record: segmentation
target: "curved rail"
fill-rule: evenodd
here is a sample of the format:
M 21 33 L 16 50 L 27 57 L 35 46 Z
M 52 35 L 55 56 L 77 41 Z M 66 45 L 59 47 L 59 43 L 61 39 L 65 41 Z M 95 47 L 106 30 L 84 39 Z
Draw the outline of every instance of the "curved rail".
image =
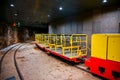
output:
M 1 72 L 1 68 L 3 60 L 7 53 L 8 54 L 10 51 L 11 50 L 16 47 L 19 47 L 15 50 L 14 54 L 13 59 L 14 57 L 14 64 L 17 72 L 20 80 L 24 80 L 24 79 L 21 73 L 16 60 L 16 55 L 18 50 L 24 45 L 26 44 L 18 44 L 14 46 L 7 50 L 2 57 L 0 61 L 0 74 Z
M 16 69 L 17 72 L 20 79 L 20 80 L 24 80 L 24 79 L 21 73 L 16 60 L 16 56 L 17 52 L 23 45 L 19 46 L 15 51 L 14 56 L 14 62 Z
M 21 44 L 18 44 L 14 46 L 9 49 L 5 52 L 1 58 L 0 63 L 0 74 L 1 72 L 1 68 L 3 60 L 6 55 L 7 54 L 8 54 L 10 50 L 11 50 L 17 46 Z

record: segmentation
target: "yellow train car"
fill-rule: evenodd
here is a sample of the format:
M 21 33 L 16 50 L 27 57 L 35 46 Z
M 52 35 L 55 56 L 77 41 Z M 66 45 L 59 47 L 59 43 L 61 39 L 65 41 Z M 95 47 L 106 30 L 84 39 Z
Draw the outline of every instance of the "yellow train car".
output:
M 120 34 L 94 34 L 92 35 L 91 50 L 91 57 L 85 61 L 85 65 L 89 67 L 90 68 L 90 72 L 106 78 L 112 80 L 120 80 Z
M 44 50 L 48 53 L 50 53 L 54 55 L 58 56 L 69 61 L 73 62 L 77 63 L 75 62 L 80 62 L 80 58 L 85 57 L 86 57 L 87 53 L 87 50 L 88 38 L 87 34 L 37 34 L 35 35 L 36 37 L 36 41 L 40 44 L 36 44 L 37 46 Z M 42 35 L 42 40 L 41 38 Z

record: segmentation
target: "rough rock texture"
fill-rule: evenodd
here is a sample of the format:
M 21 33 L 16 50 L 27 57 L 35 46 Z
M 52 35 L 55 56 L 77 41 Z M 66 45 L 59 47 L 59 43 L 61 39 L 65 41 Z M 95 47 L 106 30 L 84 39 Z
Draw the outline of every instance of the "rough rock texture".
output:
M 12 44 L 20 42 L 24 42 L 30 39 L 29 32 L 29 30 L 28 29 L 24 29 L 23 27 L 23 29 L 21 28 L 19 28 L 11 26 L 6 25 L 8 26 L 4 25 L 1 26 L 2 25 L 0 25 L 0 50 L 1 49 L 9 45 L 13 45 Z M 20 31 L 20 29 L 21 29 L 21 30 Z
M 29 33 L 28 29 L 25 29 L 24 32 L 23 37 L 24 41 L 30 40 L 29 39 Z
M 6 46 L 6 42 L 4 38 L 2 37 L 0 37 L 0 49 Z
M 12 27 L 8 27 L 8 29 L 6 34 L 7 38 L 6 36 L 7 45 L 10 45 L 18 42 L 18 39 L 17 28 Z
M 6 38 L 5 34 L 6 28 L 5 29 L 6 25 L 0 24 L 0 49 L 6 46 L 5 36 Z
M 18 42 L 18 35 L 17 28 L 8 26 L 3 26 L 1 27 L 0 38 L 0 49 L 4 47 Z M 3 28 L 4 28 L 4 29 L 3 30 Z

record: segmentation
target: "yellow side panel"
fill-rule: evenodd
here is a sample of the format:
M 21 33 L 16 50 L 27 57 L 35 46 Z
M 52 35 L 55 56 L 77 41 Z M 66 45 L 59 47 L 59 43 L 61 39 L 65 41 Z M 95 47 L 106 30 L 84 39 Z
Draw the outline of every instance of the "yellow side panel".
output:
M 108 55 L 107 59 L 110 60 L 111 60 L 115 61 L 120 62 L 120 35 L 112 35 L 114 36 L 109 36 L 108 41 Z
M 107 36 L 104 34 L 93 34 L 92 37 L 91 52 L 91 56 L 94 57 L 104 59 L 106 59 L 106 54 L 107 50 L 106 52 L 107 46 Z
M 35 34 L 35 41 L 39 42 L 39 34 Z

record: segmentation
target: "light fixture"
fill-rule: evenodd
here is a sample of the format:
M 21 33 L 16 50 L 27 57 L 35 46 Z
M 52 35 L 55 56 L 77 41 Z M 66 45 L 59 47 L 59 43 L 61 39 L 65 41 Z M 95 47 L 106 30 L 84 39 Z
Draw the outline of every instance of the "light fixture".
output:
M 17 16 L 19 14 L 16 13 L 13 15 Z
M 50 17 L 50 15 L 46 15 L 49 17 Z
M 63 9 L 60 5 L 59 10 L 63 10 Z
M 101 1 L 104 3 L 105 3 L 108 1 L 106 0 Z
M 14 4 L 10 4 L 11 7 L 14 7 Z

